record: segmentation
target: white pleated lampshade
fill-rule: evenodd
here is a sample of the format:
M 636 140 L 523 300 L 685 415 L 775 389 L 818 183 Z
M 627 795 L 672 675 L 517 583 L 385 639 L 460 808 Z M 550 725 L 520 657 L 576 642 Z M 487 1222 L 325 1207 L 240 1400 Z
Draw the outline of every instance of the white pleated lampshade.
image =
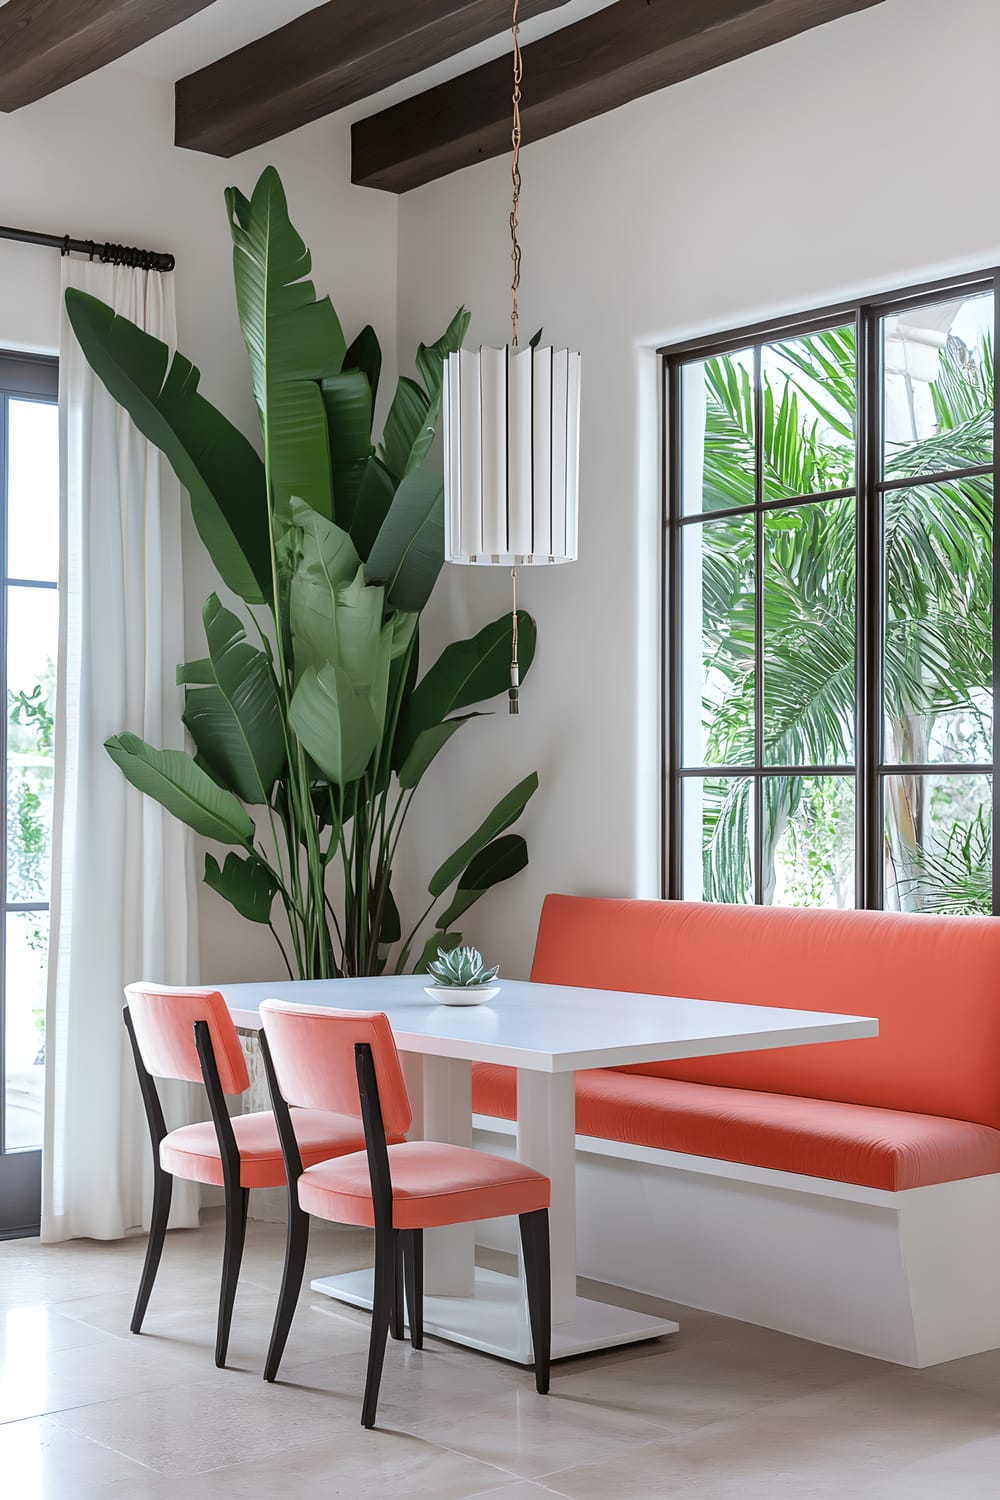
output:
M 445 556 L 450 563 L 522 566 L 575 560 L 577 555 L 579 462 L 580 353 L 549 348 L 508 347 L 463 349 L 448 356 L 444 371 L 443 418 L 445 492 Z

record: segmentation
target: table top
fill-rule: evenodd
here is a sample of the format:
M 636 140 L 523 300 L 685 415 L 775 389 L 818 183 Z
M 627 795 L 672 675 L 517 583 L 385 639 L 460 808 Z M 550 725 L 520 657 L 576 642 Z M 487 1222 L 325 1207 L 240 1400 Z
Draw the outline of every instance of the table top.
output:
M 218 985 L 238 1026 L 259 1029 L 259 1003 L 267 997 L 323 1007 L 386 1012 L 400 1051 L 472 1061 L 504 1064 L 547 1073 L 739 1052 L 877 1036 L 878 1021 L 872 1018 L 665 996 L 500 980 L 500 992 L 490 1004 L 474 1007 L 449 1007 L 434 1002 L 424 991 L 427 975 L 409 975 L 345 980 L 281 981 Z

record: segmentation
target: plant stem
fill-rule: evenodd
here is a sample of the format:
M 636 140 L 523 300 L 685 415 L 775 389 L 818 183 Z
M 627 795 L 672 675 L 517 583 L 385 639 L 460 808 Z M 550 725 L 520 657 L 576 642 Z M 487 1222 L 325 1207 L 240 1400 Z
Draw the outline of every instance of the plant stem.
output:
M 268 924 L 277 944 L 290 979 L 294 979 L 294 974 L 286 951 L 272 920 Z
M 438 898 L 434 897 L 426 909 L 419 918 L 402 946 L 400 959 L 400 963 L 404 955 L 408 955 L 408 951 L 421 927 L 432 911 L 437 902 Z M 398 966 L 396 971 L 399 972 Z

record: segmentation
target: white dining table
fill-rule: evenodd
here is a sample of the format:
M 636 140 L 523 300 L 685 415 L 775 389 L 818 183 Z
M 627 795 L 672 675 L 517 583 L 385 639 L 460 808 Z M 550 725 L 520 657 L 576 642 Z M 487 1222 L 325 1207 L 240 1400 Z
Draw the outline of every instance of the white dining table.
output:
M 473 1145 L 472 1066 L 475 1062 L 506 1064 L 517 1069 L 516 1157 L 551 1178 L 552 1355 L 554 1359 L 665 1335 L 678 1329 L 673 1321 L 577 1296 L 575 1185 L 575 1073 L 580 1070 L 872 1037 L 879 1032 L 876 1018 L 504 980 L 496 997 L 486 1006 L 458 1008 L 435 1003 L 424 991 L 424 976 L 387 976 L 378 978 L 226 984 L 219 986 L 239 1028 L 260 1029 L 259 1004 L 267 997 L 345 1010 L 383 1011 L 389 1019 L 401 1057 L 413 1111 L 411 1137 Z M 475 1266 L 474 1225 L 425 1231 L 425 1332 L 524 1364 L 532 1363 L 523 1279 Z M 363 1271 L 314 1279 L 312 1290 L 357 1306 L 372 1307 L 372 1272 Z M 643 1224 L 622 1224 L 622 1235 L 643 1234 Z

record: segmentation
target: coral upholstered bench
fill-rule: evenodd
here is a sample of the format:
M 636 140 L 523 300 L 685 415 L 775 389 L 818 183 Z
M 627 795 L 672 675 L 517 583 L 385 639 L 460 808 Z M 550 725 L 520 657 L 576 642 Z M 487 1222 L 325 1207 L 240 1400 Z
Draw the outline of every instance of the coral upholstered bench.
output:
M 1000 1345 L 1000 921 L 989 919 L 548 897 L 544 906 L 531 976 L 534 981 L 878 1016 L 881 1032 L 874 1039 L 580 1073 L 577 1084 L 579 1264 L 582 1274 L 904 1363 L 921 1366 Z M 514 1070 L 481 1064 L 474 1069 L 474 1106 L 482 1137 L 503 1137 L 516 1111 Z

